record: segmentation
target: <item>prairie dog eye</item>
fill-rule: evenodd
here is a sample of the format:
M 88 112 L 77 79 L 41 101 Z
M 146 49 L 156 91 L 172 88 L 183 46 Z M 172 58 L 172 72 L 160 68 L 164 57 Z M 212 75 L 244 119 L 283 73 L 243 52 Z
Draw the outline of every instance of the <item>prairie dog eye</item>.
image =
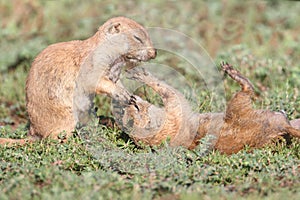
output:
M 142 44 L 143 44 L 143 43 L 142 39 L 135 35 L 133 36 L 135 40 L 136 40 Z

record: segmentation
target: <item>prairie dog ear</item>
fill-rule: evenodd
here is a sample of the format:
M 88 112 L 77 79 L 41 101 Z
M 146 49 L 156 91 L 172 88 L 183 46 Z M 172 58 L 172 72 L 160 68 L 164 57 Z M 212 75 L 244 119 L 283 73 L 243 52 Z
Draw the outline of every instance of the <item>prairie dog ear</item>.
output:
M 107 28 L 108 33 L 113 34 L 119 33 L 121 30 L 121 23 L 117 22 L 115 23 L 113 23 L 109 25 L 108 30 Z

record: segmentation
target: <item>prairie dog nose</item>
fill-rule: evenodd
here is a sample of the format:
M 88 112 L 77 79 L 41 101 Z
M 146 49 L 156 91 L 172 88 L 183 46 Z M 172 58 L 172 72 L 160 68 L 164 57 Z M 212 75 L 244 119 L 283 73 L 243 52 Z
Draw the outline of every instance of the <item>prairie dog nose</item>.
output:
M 158 51 L 154 48 L 152 48 L 148 50 L 148 55 L 150 59 L 152 59 L 156 58 L 157 52 Z

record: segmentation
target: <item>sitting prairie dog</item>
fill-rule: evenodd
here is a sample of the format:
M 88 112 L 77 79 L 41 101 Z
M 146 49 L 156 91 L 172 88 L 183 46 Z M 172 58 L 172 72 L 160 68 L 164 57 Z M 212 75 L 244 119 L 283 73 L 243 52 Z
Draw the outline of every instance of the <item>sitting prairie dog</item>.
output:
M 246 144 L 252 148 L 259 148 L 273 141 L 272 140 L 282 136 L 289 140 L 289 136 L 300 137 L 300 131 L 295 124 L 300 122 L 296 121 L 291 125 L 284 114 L 280 112 L 274 112 L 267 110 L 253 110 L 251 97 L 254 93 L 253 87 L 249 80 L 241 75 L 238 71 L 233 69 L 229 64 L 222 63 L 222 68 L 230 77 L 241 85 L 242 90 L 236 93 L 228 103 L 225 113 L 206 113 L 200 114 L 192 111 L 187 101 L 181 93 L 170 86 L 154 77 L 148 72 L 136 68 L 131 71 L 131 78 L 144 83 L 149 86 L 160 95 L 164 103 L 164 107 L 160 108 L 153 105 L 148 102 L 136 97 L 136 104 L 126 107 L 123 118 L 123 126 L 129 126 L 130 136 L 136 142 L 141 141 L 149 145 L 157 145 L 169 137 L 171 146 L 183 146 L 193 150 L 199 144 L 199 140 L 207 135 L 211 135 L 215 136 L 212 147 L 222 153 L 231 154 L 240 151 Z
M 132 67 L 136 66 L 140 61 L 145 61 L 156 58 L 156 51 L 153 46 L 149 36 L 144 27 L 132 20 L 124 17 L 116 17 L 105 22 L 92 37 L 82 41 L 79 40 L 54 44 L 49 46 L 38 55 L 33 62 L 26 81 L 26 106 L 30 121 L 29 140 L 36 138 L 42 138 L 49 137 L 56 139 L 59 134 L 65 131 L 67 137 L 71 135 L 80 119 L 85 122 L 84 118 L 90 110 L 92 106 L 93 94 L 105 94 L 120 101 L 129 102 L 131 97 L 130 93 L 124 88 L 119 80 L 120 73 L 123 66 L 128 65 Z M 16 140 L 0 138 L 0 144 L 9 143 L 23 143 L 27 140 Z

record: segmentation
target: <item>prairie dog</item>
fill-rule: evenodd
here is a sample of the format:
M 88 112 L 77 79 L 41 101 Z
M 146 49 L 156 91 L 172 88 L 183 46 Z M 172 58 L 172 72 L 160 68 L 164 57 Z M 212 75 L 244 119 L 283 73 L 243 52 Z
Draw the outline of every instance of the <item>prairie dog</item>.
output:
M 221 66 L 223 71 L 241 86 L 241 90 L 234 95 L 227 105 L 226 111 L 223 118 L 223 125 L 219 133 L 215 148 L 226 154 L 230 154 L 238 152 L 246 145 L 252 148 L 259 148 L 271 143 L 275 138 L 284 137 L 289 142 L 291 136 L 300 138 L 300 130 L 292 126 L 284 113 L 267 110 L 255 110 L 252 105 L 252 99 L 254 95 L 254 88 L 250 81 L 230 65 L 226 63 L 222 63 Z
M 273 141 L 272 140 L 282 136 L 287 137 L 292 136 L 300 138 L 300 129 L 292 126 L 283 113 L 266 110 L 255 110 L 252 106 L 252 98 L 254 91 L 251 82 L 228 64 L 222 62 L 221 67 L 231 78 L 241 85 L 241 91 L 237 92 L 228 103 L 225 113 L 203 113 L 201 114 L 193 112 L 182 94 L 170 86 L 152 76 L 150 73 L 140 70 L 136 68 L 131 71 L 131 78 L 144 83 L 150 87 L 161 96 L 164 104 L 163 108 L 157 107 L 137 97 L 136 105 L 131 105 L 126 108 L 123 118 L 123 124 L 133 121 L 130 135 L 136 143 L 141 141 L 149 145 L 155 145 L 159 144 L 168 137 L 170 137 L 170 146 L 177 146 L 181 145 L 193 150 L 199 143 L 199 139 L 207 135 L 211 135 L 215 136 L 212 147 L 222 153 L 229 154 L 236 153 L 242 149 L 247 145 L 253 148 L 259 148 Z M 148 130 L 147 135 L 141 134 Z
M 154 91 L 158 93 L 162 99 L 164 107 L 158 107 L 147 102 L 136 96 L 136 104 L 126 107 L 123 116 L 123 126 L 130 128 L 127 131 L 135 142 L 141 141 L 149 145 L 157 145 L 169 137 L 171 146 L 189 146 L 193 143 L 199 125 L 198 114 L 193 112 L 190 107 L 189 103 L 181 93 L 164 82 L 158 79 L 142 68 L 137 68 L 130 70 L 130 78 L 141 82 L 151 87 Z M 132 121 L 132 124 L 127 124 Z
M 117 17 L 110 19 L 104 23 L 92 37 L 82 41 L 78 40 L 53 44 L 44 49 L 34 60 L 30 69 L 26 82 L 26 106 L 30 122 L 29 139 L 50 137 L 56 140 L 58 135 L 64 131 L 66 132 L 66 137 L 70 136 L 74 130 L 78 122 L 84 121 L 87 114 L 92 106 L 93 94 L 105 94 L 120 101 L 129 102 L 131 96 L 122 85 L 119 79 L 122 67 L 126 65 L 133 67 L 137 65 L 140 61 L 147 61 L 156 57 L 156 51 L 145 28 L 133 20 L 123 17 Z M 24 140 L 0 139 L 0 144 L 9 143 L 24 143 Z

